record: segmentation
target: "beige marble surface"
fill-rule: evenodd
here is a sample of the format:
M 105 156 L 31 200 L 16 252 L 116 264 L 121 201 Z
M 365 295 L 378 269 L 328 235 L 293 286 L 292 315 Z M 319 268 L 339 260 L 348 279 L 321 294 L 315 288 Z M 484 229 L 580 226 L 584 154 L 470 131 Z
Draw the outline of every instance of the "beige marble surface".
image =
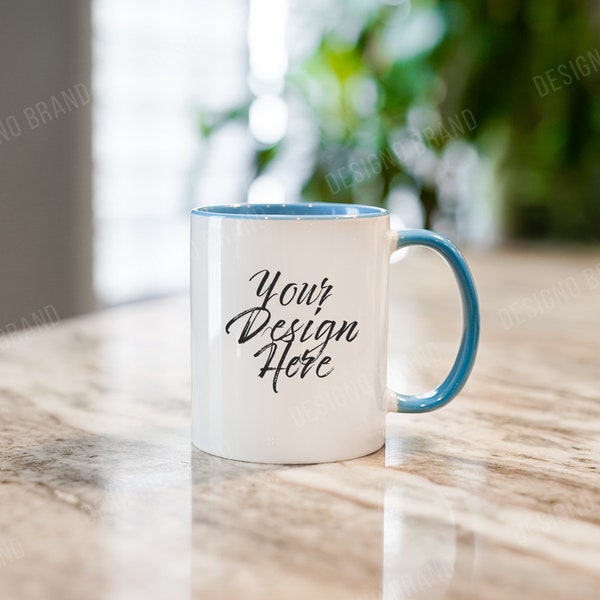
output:
M 600 252 L 524 250 L 468 256 L 479 288 L 483 319 L 480 355 L 471 379 L 457 400 L 441 411 L 421 416 L 389 415 L 386 449 L 362 459 L 336 464 L 284 467 L 229 462 L 191 450 L 189 435 L 189 369 L 187 301 L 183 298 L 123 308 L 63 323 L 30 336 L 4 340 L 0 350 L 0 594 L 1 600 L 139 599 L 442 599 L 600 599 Z M 390 383 L 409 393 L 436 384 L 451 363 L 459 332 L 457 294 L 448 269 L 429 252 L 414 252 L 392 268 Z

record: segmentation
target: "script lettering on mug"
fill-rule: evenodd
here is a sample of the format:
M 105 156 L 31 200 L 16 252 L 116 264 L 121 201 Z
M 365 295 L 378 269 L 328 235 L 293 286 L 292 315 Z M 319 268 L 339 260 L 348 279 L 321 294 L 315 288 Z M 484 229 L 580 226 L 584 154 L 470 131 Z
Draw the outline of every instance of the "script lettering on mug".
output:
M 303 379 L 311 373 L 318 378 L 325 378 L 335 370 L 332 358 L 327 352 L 331 342 L 353 342 L 359 334 L 359 323 L 355 320 L 308 319 L 304 321 L 298 318 L 284 319 L 274 319 L 271 308 L 275 305 L 291 310 L 296 306 L 308 306 L 314 309 L 314 318 L 320 313 L 324 305 L 334 294 L 334 286 L 326 276 L 316 283 L 283 282 L 281 271 L 272 272 L 268 269 L 262 269 L 253 274 L 248 281 L 256 284 L 257 304 L 246 309 L 234 316 L 226 323 L 225 332 L 230 335 L 235 327 L 237 333 L 237 344 L 245 344 L 258 336 L 266 335 L 268 341 L 252 355 L 264 361 L 257 374 L 259 378 L 271 377 L 273 392 L 278 393 L 280 376 L 290 378 L 298 376 Z

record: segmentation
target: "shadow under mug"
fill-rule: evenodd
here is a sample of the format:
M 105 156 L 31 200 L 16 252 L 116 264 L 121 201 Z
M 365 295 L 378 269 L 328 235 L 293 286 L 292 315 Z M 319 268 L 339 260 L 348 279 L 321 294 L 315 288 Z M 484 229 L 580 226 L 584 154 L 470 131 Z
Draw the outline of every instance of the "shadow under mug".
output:
M 385 414 L 390 411 L 417 413 L 440 409 L 459 393 L 470 373 L 475 359 L 479 334 L 479 313 L 476 289 L 469 269 L 457 246 L 439 234 L 424 230 L 390 230 L 388 211 L 373 206 L 315 203 L 311 204 L 248 204 L 205 206 L 192 210 L 191 224 L 192 428 L 192 443 L 201 450 L 225 458 L 255 462 L 292 464 L 337 461 L 363 456 L 379 449 L 385 441 Z M 450 266 L 458 282 L 463 308 L 463 332 L 457 356 L 448 376 L 436 389 L 419 396 L 408 396 L 386 388 L 387 360 L 389 259 L 393 251 L 413 245 L 427 246 L 440 253 Z

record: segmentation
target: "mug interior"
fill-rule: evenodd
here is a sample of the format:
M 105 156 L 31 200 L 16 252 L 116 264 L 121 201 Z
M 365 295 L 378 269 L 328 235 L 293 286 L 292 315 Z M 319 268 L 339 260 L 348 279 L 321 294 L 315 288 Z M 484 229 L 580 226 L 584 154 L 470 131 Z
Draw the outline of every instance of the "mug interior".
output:
M 203 206 L 193 209 L 192 213 L 197 215 L 243 218 L 282 219 L 324 219 L 359 218 L 383 216 L 389 214 L 386 209 L 371 206 L 351 204 L 327 203 L 295 203 L 291 204 L 239 204 Z

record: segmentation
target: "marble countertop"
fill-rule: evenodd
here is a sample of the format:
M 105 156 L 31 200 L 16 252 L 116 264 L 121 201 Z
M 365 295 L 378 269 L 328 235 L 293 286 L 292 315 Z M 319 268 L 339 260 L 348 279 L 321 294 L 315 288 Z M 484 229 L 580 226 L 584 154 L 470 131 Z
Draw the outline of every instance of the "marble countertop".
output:
M 479 356 L 472 377 L 459 397 L 444 410 L 424 415 L 389 415 L 385 448 L 370 456 L 342 463 L 290 467 L 239 463 L 215 458 L 190 448 L 188 300 L 179 298 L 110 310 L 0 340 L 0 596 L 3 600 L 267 599 L 388 600 L 413 599 L 582 599 L 600 598 L 600 252 L 522 250 L 468 255 L 480 291 L 482 331 Z M 452 362 L 460 330 L 458 296 L 448 268 L 430 252 L 416 251 L 392 267 L 390 331 L 390 359 L 390 384 L 408 393 L 435 386 Z

